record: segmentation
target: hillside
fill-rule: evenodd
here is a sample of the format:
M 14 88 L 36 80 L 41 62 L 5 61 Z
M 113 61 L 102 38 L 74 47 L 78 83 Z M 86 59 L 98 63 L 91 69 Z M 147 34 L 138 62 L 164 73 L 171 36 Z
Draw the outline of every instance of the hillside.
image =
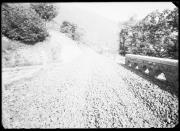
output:
M 78 25 L 79 27 L 84 29 L 85 30 L 85 34 L 84 41 L 88 43 L 89 43 L 89 45 L 97 46 L 99 48 L 107 48 L 114 51 L 118 49 L 118 31 L 117 33 L 118 28 L 117 23 L 114 22 L 104 17 L 89 11 L 76 7 L 76 5 L 63 3 L 58 4 L 57 5 L 59 8 L 59 15 L 53 20 L 60 24 L 65 20 L 72 22 Z
M 89 11 L 79 8 L 74 5 L 63 3 L 59 3 L 55 5 L 59 8 L 59 15 L 54 19 L 54 23 L 52 22 L 48 23 L 47 26 L 52 26 L 47 28 L 49 28 L 53 27 L 53 29 L 58 30 L 63 21 L 66 20 L 74 23 L 78 25 L 79 28 L 83 29 L 85 33 L 82 40 L 85 44 L 90 46 L 92 48 L 98 52 L 111 52 L 115 53 L 118 49 L 119 45 L 118 40 L 117 28 L 117 24 L 114 22 L 104 17 Z M 48 40 L 44 42 L 37 43 L 36 45 L 32 46 L 25 45 L 21 43 L 9 40 L 7 41 L 3 39 L 2 44 L 3 46 L 3 50 L 5 49 L 6 51 L 3 52 L 3 67 L 9 67 L 18 66 L 29 65 L 42 64 L 45 59 L 50 59 L 47 61 L 54 61 L 51 59 L 55 59 L 52 52 L 55 52 L 53 51 L 49 51 L 50 49 L 49 47 L 54 45 L 49 45 L 49 41 Z M 10 50 L 11 47 L 15 49 Z M 9 48 L 8 51 L 5 48 Z M 25 5 L 29 5 L 28 3 Z M 5 45 L 6 47 L 4 48 Z M 52 53 L 47 53 L 50 52 Z
M 14 41 L 12 41 L 8 39 L 3 37 L 2 42 L 2 63 L 3 67 L 11 67 L 20 66 L 37 65 L 50 63 L 55 62 L 67 62 L 79 55 L 80 51 L 78 47 L 76 42 L 67 37 L 63 34 L 59 32 L 51 30 L 49 30 L 50 37 L 47 38 L 46 41 L 37 43 L 36 45 L 26 45 L 22 43 Z

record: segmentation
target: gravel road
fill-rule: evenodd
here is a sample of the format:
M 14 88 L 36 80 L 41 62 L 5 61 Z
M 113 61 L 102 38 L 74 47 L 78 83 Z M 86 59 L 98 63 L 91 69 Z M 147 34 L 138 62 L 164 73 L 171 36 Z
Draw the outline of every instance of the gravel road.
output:
M 46 68 L 43 68 L 32 77 L 23 79 L 3 86 L 2 91 L 2 123 L 5 128 L 130 128 L 137 127 L 135 128 L 166 127 L 173 127 L 178 124 L 178 100 L 177 96 L 173 95 L 166 91 L 160 89 L 157 85 L 153 84 L 120 65 L 107 58 L 97 54 L 91 50 L 85 47 L 81 47 L 82 53 L 79 57 L 72 60 L 71 62 L 62 64 L 60 63 L 49 64 Z

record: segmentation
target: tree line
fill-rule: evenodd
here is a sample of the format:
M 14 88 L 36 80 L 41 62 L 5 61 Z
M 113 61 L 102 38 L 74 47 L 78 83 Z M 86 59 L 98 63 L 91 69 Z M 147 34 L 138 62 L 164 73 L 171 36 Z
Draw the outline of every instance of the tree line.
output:
M 120 45 L 119 46 L 119 52 L 122 56 L 128 53 L 133 54 L 143 55 L 150 56 L 165 58 L 179 59 L 178 58 L 178 26 L 179 28 L 178 21 L 179 21 L 178 16 L 178 8 L 174 8 L 173 10 L 167 10 L 167 9 L 161 12 L 157 10 L 152 12 L 145 17 L 145 18 L 140 21 L 139 21 L 134 24 L 130 24 L 127 22 L 123 24 L 123 26 L 120 31 L 119 36 Z

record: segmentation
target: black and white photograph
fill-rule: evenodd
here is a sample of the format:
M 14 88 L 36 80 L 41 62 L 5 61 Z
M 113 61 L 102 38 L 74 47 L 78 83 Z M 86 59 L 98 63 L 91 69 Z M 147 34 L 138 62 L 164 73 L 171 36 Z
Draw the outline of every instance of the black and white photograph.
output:
M 175 2 L 40 2 L 5 2 L 1 4 L 1 63 L 2 69 L 1 100 L 1 121 L 3 129 L 86 129 L 90 128 L 94 129 L 135 128 L 176 128 L 179 124 L 179 36 L 179 8 Z

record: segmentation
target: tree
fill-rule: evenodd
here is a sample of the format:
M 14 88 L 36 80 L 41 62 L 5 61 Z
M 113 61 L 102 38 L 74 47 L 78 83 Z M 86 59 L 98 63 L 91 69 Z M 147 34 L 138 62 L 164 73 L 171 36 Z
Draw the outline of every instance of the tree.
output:
M 68 22 L 69 21 L 64 21 L 61 26 L 60 28 L 60 32 L 65 33 L 67 36 L 76 41 L 80 41 L 81 37 L 82 39 L 83 34 L 83 30 L 79 28 L 76 24 Z
M 45 27 L 45 23 L 44 22 L 36 13 L 36 12 L 27 6 L 23 4 L 11 4 L 3 3 L 2 6 L 2 34 L 8 38 L 12 40 L 16 40 L 22 42 L 26 44 L 34 44 L 41 41 L 45 40 L 45 39 L 48 35 L 48 33 Z
M 177 8 L 172 9 L 174 10 L 165 10 L 162 12 L 157 11 L 157 10 L 147 15 L 145 18 L 138 22 L 134 25 L 127 26 L 123 28 L 120 32 L 120 39 L 124 39 L 124 41 L 122 40 L 124 42 L 120 42 L 120 45 L 123 49 L 123 47 L 127 47 L 127 51 L 124 53 L 129 53 L 146 55 L 160 57 L 166 57 L 176 59 L 178 58 L 178 26 L 179 28 L 178 21 L 178 12 Z M 123 33 L 126 29 L 126 33 L 124 35 Z
M 58 14 L 57 9 L 54 5 L 46 3 L 33 3 L 31 4 L 30 4 L 32 9 L 34 9 L 35 10 L 37 14 L 39 14 L 40 17 L 46 21 L 50 21 L 55 18 Z
M 125 55 L 126 50 L 125 43 L 128 37 L 128 28 L 123 28 L 125 29 L 122 29 L 119 35 L 120 35 L 120 45 L 119 50 L 120 48 L 120 54 Z
M 176 59 L 178 58 L 178 37 L 179 21 L 179 17 L 178 8 L 174 8 L 174 10 L 169 13 L 166 18 L 168 22 L 168 24 L 167 24 L 169 27 L 171 31 L 171 32 L 167 38 L 167 39 L 169 38 L 168 42 L 169 41 L 173 42 L 170 44 L 166 44 L 170 46 L 167 48 L 167 52 L 170 54 L 173 54 L 170 56 Z

